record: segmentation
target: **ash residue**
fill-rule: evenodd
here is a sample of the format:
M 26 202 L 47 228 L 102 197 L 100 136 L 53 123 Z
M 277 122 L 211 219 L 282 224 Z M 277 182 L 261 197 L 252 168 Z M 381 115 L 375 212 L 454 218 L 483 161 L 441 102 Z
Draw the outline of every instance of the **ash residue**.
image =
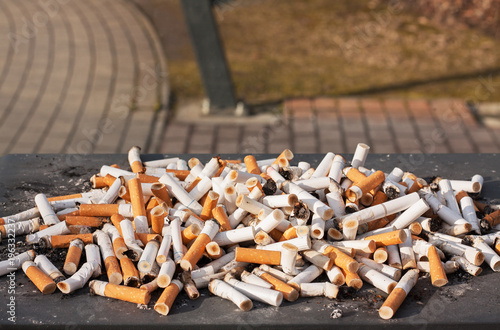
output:
M 68 167 L 63 168 L 60 173 L 68 177 L 80 177 L 88 174 L 87 170 L 84 167 L 80 166 L 72 166 Z
M 359 306 L 364 310 L 371 311 L 375 311 L 379 309 L 383 302 L 386 298 L 379 294 L 374 289 L 362 290 L 358 291 L 353 288 L 345 286 L 341 286 L 339 289 L 339 294 L 337 298 L 337 302 L 343 302 L 343 300 L 348 300 L 355 301 L 362 304 L 364 306 Z M 346 306 L 337 305 L 344 308 Z
M 292 180 L 293 176 L 293 172 L 289 170 L 283 168 L 279 168 L 278 173 L 286 180 Z
M 277 189 L 277 187 L 275 181 L 272 179 L 268 179 L 262 188 L 265 195 L 273 195 L 276 193 Z
M 400 194 L 399 193 L 394 187 L 388 187 L 385 192 L 389 200 L 391 200 L 399 197 Z

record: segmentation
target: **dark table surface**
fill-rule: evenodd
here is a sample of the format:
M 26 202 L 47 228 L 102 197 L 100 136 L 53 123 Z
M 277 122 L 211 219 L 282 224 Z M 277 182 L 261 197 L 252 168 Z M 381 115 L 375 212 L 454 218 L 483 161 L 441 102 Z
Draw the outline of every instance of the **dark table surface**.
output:
M 5 275 L 0 281 L 0 327 L 15 325 L 8 320 L 8 303 L 11 297 L 15 298 L 16 325 L 31 326 L 57 326 L 69 329 L 85 327 L 106 326 L 194 328 L 205 327 L 252 329 L 282 326 L 297 328 L 314 328 L 325 327 L 354 328 L 362 327 L 389 328 L 406 326 L 410 329 L 450 329 L 475 327 L 500 328 L 500 275 L 492 272 L 487 265 L 483 265 L 484 273 L 475 279 L 462 273 L 450 276 L 450 283 L 442 288 L 433 288 L 428 277 L 421 278 L 392 320 L 385 321 L 379 318 L 378 309 L 387 295 L 365 283 L 362 289 L 355 293 L 343 289 L 336 300 L 321 298 L 301 298 L 295 302 L 285 302 L 279 307 L 272 307 L 256 302 L 252 311 L 242 312 L 231 302 L 210 295 L 207 289 L 201 290 L 201 298 L 190 301 L 184 293 L 180 294 L 168 316 L 160 316 L 152 308 L 161 291 L 154 292 L 150 305 L 145 309 L 139 309 L 135 304 L 90 295 L 88 286 L 67 297 L 58 291 L 50 295 L 43 296 L 19 269 L 15 274 L 16 291 L 9 293 L 9 283 Z M 10 215 L 34 206 L 34 196 L 41 192 L 51 196 L 82 192 L 90 190 L 89 177 L 98 172 L 101 165 L 119 164 L 123 168 L 128 168 L 127 155 L 9 155 L 0 158 L 0 195 L 1 215 Z M 500 156 L 496 154 L 392 155 L 369 155 L 366 163 L 367 167 L 388 171 L 397 166 L 420 177 L 427 178 L 438 175 L 450 179 L 469 179 L 475 174 L 481 174 L 485 180 L 482 194 L 486 200 L 496 204 L 500 204 Z M 292 165 L 301 160 L 310 162 L 315 167 L 324 155 L 305 154 L 295 156 Z M 329 317 L 334 307 L 343 310 L 343 318 L 333 320 Z M 168 157 L 178 156 L 186 159 L 195 156 L 205 163 L 211 155 L 168 155 Z M 160 159 L 166 155 L 143 155 L 144 160 Z M 5 240 L 0 247 L 0 251 L 5 256 L 6 244 Z M 223 158 L 242 158 L 241 155 L 222 155 Z M 256 155 L 257 159 L 269 158 L 276 155 Z M 62 269 L 62 262 L 58 260 L 54 263 Z

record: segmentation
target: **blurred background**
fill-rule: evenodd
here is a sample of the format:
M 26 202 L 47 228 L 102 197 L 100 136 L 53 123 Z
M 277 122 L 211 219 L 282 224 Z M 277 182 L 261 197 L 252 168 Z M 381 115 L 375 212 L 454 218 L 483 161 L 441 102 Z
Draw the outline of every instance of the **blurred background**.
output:
M 140 145 L 148 153 L 276 153 L 287 147 L 298 153 L 324 152 L 349 153 L 359 141 L 369 144 L 375 153 L 458 153 L 499 152 L 500 145 L 500 0 L 435 0 L 399 1 L 392 0 L 340 1 L 234 0 L 198 1 L 210 6 L 228 75 L 210 80 L 200 74 L 200 61 L 210 70 L 211 54 L 201 60 L 199 44 L 208 41 L 194 37 L 187 6 L 199 16 L 202 12 L 200 4 L 187 5 L 180 0 L 89 0 L 81 3 L 74 0 L 0 0 L 0 38 L 0 153 L 107 153 L 126 152 L 131 145 Z M 235 99 L 221 109 L 207 91 L 207 80 L 217 92 L 228 86 Z M 204 48 L 215 50 L 219 44 L 210 42 Z

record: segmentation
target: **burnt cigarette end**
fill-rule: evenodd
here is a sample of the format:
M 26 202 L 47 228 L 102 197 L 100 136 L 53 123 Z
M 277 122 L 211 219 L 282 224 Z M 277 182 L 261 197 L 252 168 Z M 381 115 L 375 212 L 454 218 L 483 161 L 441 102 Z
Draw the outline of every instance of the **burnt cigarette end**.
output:
M 123 253 L 123 254 L 129 258 L 129 259 L 133 260 L 137 260 L 138 258 L 137 252 L 136 252 L 132 250 L 128 250 Z
M 288 181 L 292 180 L 293 176 L 293 172 L 287 169 L 281 168 L 279 168 L 278 172 L 284 179 Z
M 399 194 L 397 190 L 393 187 L 387 187 L 389 188 L 385 189 L 385 192 L 388 198 L 388 200 L 391 200 L 399 197 Z
M 487 220 L 483 219 L 481 219 L 480 222 L 480 227 L 481 233 L 486 233 L 488 232 L 492 229 L 490 224 Z
M 441 230 L 441 221 L 436 218 L 437 219 L 432 219 L 429 223 L 429 225 L 431 232 L 437 232 L 440 228 Z
M 347 205 L 346 204 L 345 210 L 346 214 L 351 214 L 357 212 L 358 210 L 355 206 Z
M 335 319 L 341 318 L 343 314 L 341 309 L 336 308 L 334 309 L 333 309 L 330 315 L 330 318 Z
M 304 202 L 300 201 L 296 203 L 295 202 L 293 209 L 293 215 L 298 219 L 300 219 L 306 221 L 310 219 L 311 214 L 308 207 L 307 206 Z
M 266 182 L 262 187 L 263 193 L 266 195 L 273 195 L 276 193 L 277 189 L 277 188 L 276 184 L 274 180 L 270 178 Z

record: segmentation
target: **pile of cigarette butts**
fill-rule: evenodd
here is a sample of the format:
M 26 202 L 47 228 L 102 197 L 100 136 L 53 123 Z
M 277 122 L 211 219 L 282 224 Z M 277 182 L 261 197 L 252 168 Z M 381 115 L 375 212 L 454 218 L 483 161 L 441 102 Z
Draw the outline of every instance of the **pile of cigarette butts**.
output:
M 105 165 L 90 179 L 94 188 L 88 192 L 49 198 L 43 194 L 36 195 L 34 208 L 0 219 L 2 236 L 23 235 L 32 249 L 0 262 L 0 276 L 21 268 L 42 294 L 51 294 L 57 289 L 66 294 L 82 288 L 88 283 L 92 294 L 147 305 L 154 290 L 163 290 L 153 307 L 161 315 L 167 315 L 180 291 L 184 289 L 191 300 L 199 297 L 199 289 L 208 288 L 212 294 L 232 302 L 245 312 L 253 308 L 253 300 L 280 307 L 283 300 L 294 301 L 300 297 L 324 296 L 333 300 L 343 285 L 359 290 L 366 282 L 389 295 L 378 311 L 382 319 L 392 318 L 422 274 L 431 273 L 425 279 L 438 288 L 448 283 L 447 275 L 460 269 L 475 276 L 481 274 L 483 262 L 496 272 L 500 270 L 500 211 L 497 206 L 480 203 L 472 198 L 480 195 L 484 179 L 476 174 L 469 180 L 450 180 L 438 177 L 429 182 L 397 167 L 388 173 L 364 167 L 370 147 L 360 142 L 349 165 L 341 155 L 327 153 L 315 169 L 303 161 L 293 162 L 293 153 L 287 149 L 276 158 L 260 160 L 249 154 L 242 161 L 213 157 L 204 165 L 197 159 L 168 158 L 142 162 L 139 147 L 132 147 L 127 155 L 131 170 Z M 68 249 L 62 272 L 41 252 L 48 249 Z M 316 281 L 324 271 L 323 281 Z

